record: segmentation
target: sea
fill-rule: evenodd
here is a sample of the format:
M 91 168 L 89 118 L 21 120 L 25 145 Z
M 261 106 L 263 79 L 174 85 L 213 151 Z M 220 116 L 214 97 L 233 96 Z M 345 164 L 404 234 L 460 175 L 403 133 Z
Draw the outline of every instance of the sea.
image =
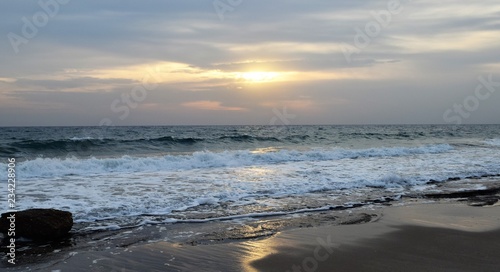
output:
M 53 208 L 70 211 L 81 231 L 98 230 L 113 230 L 151 224 L 173 224 L 181 222 L 204 222 L 320 211 L 339 206 L 350 207 L 368 200 L 394 199 L 422 193 L 439 191 L 442 184 L 453 183 L 456 190 L 477 189 L 485 185 L 480 181 L 500 176 L 500 125 L 363 125 L 310 126 L 145 126 L 121 127 L 0 127 L 0 170 L 4 180 L 0 196 L 1 212 L 8 212 L 7 171 L 10 157 L 15 159 L 16 187 L 16 209 Z

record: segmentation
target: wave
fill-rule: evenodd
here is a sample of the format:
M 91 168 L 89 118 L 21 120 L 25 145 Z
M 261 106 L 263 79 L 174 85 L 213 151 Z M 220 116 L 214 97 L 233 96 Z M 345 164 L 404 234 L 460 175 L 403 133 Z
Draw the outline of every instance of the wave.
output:
M 485 143 L 492 146 L 500 146 L 500 138 L 497 138 L 493 139 L 489 139 L 484 141 L 484 143 Z
M 244 142 L 263 141 L 261 142 L 268 141 L 279 141 L 281 140 L 275 137 L 252 136 L 250 135 L 235 135 L 233 136 L 222 136 L 217 139 L 222 140 L 229 140 L 239 142 Z
M 145 141 L 160 142 L 175 143 L 186 144 L 192 144 L 203 141 L 203 139 L 197 138 L 190 138 L 192 137 L 184 138 L 177 138 L 170 136 L 164 136 L 166 137 L 162 137 L 149 140 L 145 139 L 141 139 Z
M 96 138 L 90 137 L 72 137 L 68 140 L 75 141 L 89 140 L 93 140 Z
M 99 155 L 108 153 L 115 154 L 124 150 L 139 150 L 145 153 L 149 150 L 161 150 L 162 148 L 177 147 L 181 148 L 195 145 L 199 143 L 205 143 L 211 145 L 225 144 L 256 143 L 260 142 L 267 143 L 271 142 L 275 143 L 280 142 L 298 143 L 303 142 L 310 137 L 306 135 L 289 135 L 282 138 L 262 136 L 256 136 L 240 134 L 234 135 L 227 135 L 203 138 L 195 137 L 181 137 L 165 136 L 153 138 L 120 139 L 104 138 L 82 137 L 71 137 L 66 139 L 32 140 L 27 140 L 15 141 L 9 144 L 0 145 L 0 156 L 25 155 L 31 156 L 36 155 L 42 155 L 48 157 L 58 157 L 65 156 L 69 153 L 75 153 L 83 156 L 91 154 Z
M 380 133 L 374 132 L 341 132 L 340 135 L 346 137 L 355 138 L 376 139 L 413 139 L 426 136 L 424 133 L 420 132 L 402 132 L 384 133 L 378 132 Z
M 113 140 L 108 139 L 77 138 L 71 138 L 67 140 L 27 140 L 15 142 L 10 145 L 20 149 L 34 150 L 38 151 L 45 150 L 58 150 L 60 151 L 65 150 L 69 150 L 74 149 L 83 145 L 99 145 L 107 143 Z
M 150 139 L 143 138 L 131 140 L 121 140 L 104 138 L 100 139 L 89 137 L 79 138 L 81 137 L 73 137 L 68 139 L 54 140 L 30 140 L 18 141 L 10 144 L 10 146 L 0 148 L 0 152 L 24 151 L 29 153 L 32 152 L 45 152 L 50 151 L 62 153 L 63 152 L 77 152 L 82 150 L 86 150 L 94 148 L 104 148 L 108 149 L 113 146 L 124 145 L 136 145 L 138 146 L 148 144 L 166 145 L 179 144 L 185 144 L 183 145 L 193 144 L 203 140 L 202 139 L 190 138 L 177 138 L 169 136 Z
M 0 145 L 0 157 L 4 157 L 2 156 L 9 157 L 19 153 L 20 151 L 20 150 L 14 147 L 10 147 L 2 145 Z
M 298 151 L 294 150 L 282 150 L 263 153 L 246 150 L 215 152 L 204 151 L 195 152 L 190 155 L 168 155 L 160 157 L 139 157 L 125 156 L 117 158 L 90 158 L 86 159 L 68 158 L 38 158 L 19 163 L 18 168 L 21 177 L 49 177 L 71 175 L 80 175 L 85 176 L 113 172 L 123 173 L 182 170 L 224 167 L 234 167 L 285 163 L 290 162 L 313 161 L 321 161 L 378 157 L 390 157 L 420 154 L 432 154 L 448 152 L 454 148 L 447 144 L 441 144 L 409 148 L 409 147 L 375 148 L 358 150 L 342 149 Z

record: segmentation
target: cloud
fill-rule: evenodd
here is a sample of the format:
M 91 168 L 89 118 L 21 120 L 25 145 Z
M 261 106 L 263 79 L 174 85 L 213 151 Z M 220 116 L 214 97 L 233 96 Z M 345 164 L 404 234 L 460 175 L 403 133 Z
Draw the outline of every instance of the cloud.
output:
M 136 120 L 157 120 L 168 123 L 196 122 L 211 123 L 269 123 L 270 106 L 280 108 L 285 104 L 301 113 L 297 119 L 309 123 L 419 122 L 442 123 L 442 113 L 474 88 L 476 76 L 492 74 L 499 79 L 500 56 L 497 51 L 500 46 L 500 3 L 496 0 L 473 1 L 461 0 L 432 1 L 428 0 L 410 1 L 401 0 L 404 9 L 364 47 L 347 62 L 342 51 L 342 44 L 353 44 L 358 29 L 363 30 L 368 23 L 376 21 L 372 13 L 386 9 L 388 0 L 363 1 L 304 0 L 248 0 L 226 13 L 223 22 L 218 18 L 211 1 L 186 0 L 182 1 L 104 1 L 90 0 L 84 2 L 72 1 L 61 7 L 59 13 L 15 54 L 7 38 L 8 33 L 22 34 L 24 16 L 29 19 L 40 9 L 36 1 L 5 1 L 0 12 L 1 35 L 0 44 L 0 108 L 9 108 L 12 112 L 0 116 L 0 126 L 12 118 L 8 115 L 18 115 L 19 124 L 46 124 L 50 116 L 52 124 L 68 125 L 91 124 L 110 114 L 110 103 L 143 83 L 144 77 L 153 71 L 158 88 L 148 93 L 148 98 L 122 123 L 128 125 L 141 124 Z M 480 109 L 489 109 L 489 117 L 469 120 L 489 122 L 500 115 L 500 110 L 487 105 L 500 103 L 500 94 L 483 103 L 475 116 L 486 116 Z M 243 73 L 263 73 L 276 73 L 275 81 L 256 84 L 243 79 Z M 12 111 L 17 105 L 24 112 Z M 239 112 L 229 116 L 226 111 Z
M 12 83 L 17 81 L 17 79 L 13 78 L 6 78 L 0 77 L 0 82 L 7 83 Z
M 193 102 L 187 102 L 182 104 L 182 106 L 190 108 L 199 110 L 220 111 L 243 111 L 247 110 L 245 108 L 237 107 L 232 107 L 222 106 L 222 102 L 216 101 L 195 101 Z

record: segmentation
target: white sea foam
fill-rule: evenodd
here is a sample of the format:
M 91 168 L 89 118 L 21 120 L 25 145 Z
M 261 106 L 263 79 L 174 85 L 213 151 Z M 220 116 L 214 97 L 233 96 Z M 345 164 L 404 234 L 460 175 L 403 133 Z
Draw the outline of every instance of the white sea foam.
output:
M 90 137 L 72 137 L 70 138 L 68 139 L 70 140 L 75 141 L 88 140 L 92 140 L 96 138 Z
M 445 180 L 450 177 L 465 177 L 473 175 L 500 174 L 500 155 L 497 148 L 453 147 L 446 145 L 431 145 L 414 148 L 378 148 L 359 150 L 339 149 L 299 151 L 295 150 L 282 150 L 263 153 L 249 151 L 201 152 L 181 156 L 100 158 L 82 159 L 72 158 L 64 159 L 42 158 L 18 163 L 16 170 L 19 178 L 18 195 L 23 197 L 17 208 L 59 208 L 71 211 L 77 223 L 91 223 L 90 229 L 114 229 L 119 227 L 168 222 L 205 222 L 211 218 L 226 220 L 252 216 L 261 216 L 294 212 L 289 208 L 302 202 L 304 197 L 310 194 L 320 195 L 324 191 L 330 202 L 338 196 L 362 194 L 358 189 L 379 188 L 393 194 L 403 194 L 409 187 L 425 185 L 430 179 Z M 0 201 L 5 201 L 5 196 L 0 195 Z
M 497 138 L 493 139 L 489 139 L 485 141 L 484 142 L 489 145 L 496 146 L 500 146 L 500 138 Z
M 139 172 L 199 169 L 221 167 L 231 167 L 272 164 L 303 161 L 319 161 L 338 160 L 350 158 L 389 157 L 423 154 L 433 154 L 446 152 L 453 149 L 450 145 L 442 144 L 417 147 L 407 147 L 375 148 L 359 150 L 340 149 L 300 151 L 292 150 L 281 150 L 276 152 L 256 153 L 248 150 L 228 151 L 217 153 L 205 151 L 201 152 L 196 152 L 191 155 L 169 155 L 161 157 L 137 157 L 125 156 L 118 158 L 94 158 L 86 159 L 68 158 L 64 159 L 56 158 L 39 158 L 19 163 L 19 176 L 23 178 L 38 177 L 54 177 L 72 175 L 86 176 L 112 172 L 128 173 Z

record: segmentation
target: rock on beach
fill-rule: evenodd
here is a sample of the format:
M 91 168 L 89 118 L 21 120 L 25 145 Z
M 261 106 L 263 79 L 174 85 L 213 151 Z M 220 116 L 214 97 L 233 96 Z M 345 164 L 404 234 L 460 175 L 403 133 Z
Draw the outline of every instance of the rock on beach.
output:
M 0 231 L 6 235 L 11 232 L 14 225 L 15 236 L 28 238 L 34 240 L 51 240 L 61 238 L 67 235 L 73 226 L 73 218 L 71 212 L 53 209 L 28 209 L 28 210 L 6 213 L 2 214 L 0 220 Z

